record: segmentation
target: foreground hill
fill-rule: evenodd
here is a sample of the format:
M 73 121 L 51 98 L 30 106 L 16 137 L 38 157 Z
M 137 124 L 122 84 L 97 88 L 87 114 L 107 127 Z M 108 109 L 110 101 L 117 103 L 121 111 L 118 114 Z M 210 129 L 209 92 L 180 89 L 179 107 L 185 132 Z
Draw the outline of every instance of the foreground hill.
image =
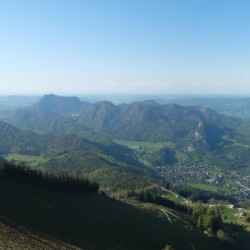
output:
M 0 170 L 0 198 L 2 202 L 0 208 L 0 216 L 5 219 L 0 224 L 4 229 L 14 233 L 17 238 L 12 237 L 1 231 L 0 236 L 4 243 L 11 242 L 14 246 L 18 241 L 26 249 L 30 249 L 30 244 L 34 243 L 33 249 L 40 249 L 43 244 L 36 241 L 47 240 L 50 244 L 47 249 L 53 244 L 54 249 L 63 249 L 66 245 L 69 250 L 72 245 L 84 249 L 138 249 L 151 249 L 153 250 L 162 249 L 168 244 L 173 244 L 176 249 L 233 249 L 232 245 L 223 243 L 208 237 L 194 227 L 183 222 L 183 220 L 177 216 L 167 215 L 160 209 L 151 207 L 143 208 L 118 201 L 97 193 L 75 193 L 53 190 L 42 185 L 36 186 L 33 181 L 23 181 L 19 177 L 18 180 L 10 175 L 6 177 Z M 31 233 L 36 240 L 31 240 Z M 20 229 L 19 234 L 15 229 Z M 9 227 L 5 222 L 9 223 Z
M 79 249 L 76 247 L 58 240 L 47 237 L 43 235 L 37 235 L 23 227 L 6 219 L 2 217 L 0 217 L 0 236 L 1 248 L 4 249 L 18 249 L 22 250 L 25 249 L 29 250 L 36 249 L 55 249 L 55 248 L 64 250 L 69 249 Z

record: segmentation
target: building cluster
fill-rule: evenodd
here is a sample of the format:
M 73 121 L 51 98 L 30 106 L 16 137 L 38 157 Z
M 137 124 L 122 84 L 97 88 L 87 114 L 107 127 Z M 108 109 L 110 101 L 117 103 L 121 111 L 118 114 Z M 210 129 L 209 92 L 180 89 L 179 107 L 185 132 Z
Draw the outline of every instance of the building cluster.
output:
M 198 163 L 189 165 L 188 164 L 180 163 L 170 166 L 158 166 L 157 168 L 160 173 L 161 176 L 174 185 L 178 186 L 181 185 L 185 185 L 190 182 L 201 183 L 205 183 L 210 182 L 214 178 L 208 173 L 209 164 L 203 161 Z
M 217 167 L 210 164 L 205 161 L 202 161 L 194 164 L 190 164 L 182 162 L 178 162 L 177 164 L 173 165 L 161 166 L 157 166 L 157 169 L 161 176 L 165 178 L 167 181 L 176 186 L 180 186 L 185 185 L 189 183 L 206 184 L 211 184 L 218 187 L 218 189 L 222 190 L 221 187 L 229 191 L 225 191 L 225 194 L 229 194 L 235 197 L 240 200 L 245 200 L 250 199 L 250 175 L 246 175 L 244 171 L 240 169 L 223 171 L 223 173 L 219 171 Z

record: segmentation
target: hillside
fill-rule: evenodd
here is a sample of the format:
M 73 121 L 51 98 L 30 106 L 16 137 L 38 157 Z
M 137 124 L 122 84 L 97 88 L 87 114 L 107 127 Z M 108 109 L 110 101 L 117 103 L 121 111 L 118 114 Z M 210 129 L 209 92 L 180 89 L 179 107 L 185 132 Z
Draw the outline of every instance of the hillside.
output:
M 20 129 L 31 130 L 39 133 L 31 133 L 27 131 L 18 132 L 13 138 L 3 131 L 2 152 L 8 160 L 16 160 L 25 162 L 41 169 L 56 172 L 63 171 L 72 174 L 83 175 L 99 182 L 104 189 L 120 189 L 145 187 L 159 181 L 175 183 L 182 185 L 194 182 L 198 184 L 212 182 L 222 188 L 227 185 L 227 192 L 233 192 L 237 199 L 250 197 L 246 176 L 250 170 L 250 142 L 248 130 L 249 125 L 235 118 L 220 114 L 208 108 L 197 106 L 190 106 L 186 107 L 173 104 L 159 104 L 153 101 L 147 101 L 116 105 L 108 101 L 104 101 L 92 104 L 87 104 L 76 98 L 46 95 L 37 104 L 4 117 L 11 123 L 16 125 Z M 167 166 L 174 166 L 178 172 L 177 179 L 173 178 L 177 173 Z M 186 167 L 194 169 L 190 175 Z M 15 142 L 14 137 L 20 138 L 19 142 Z M 234 176 L 230 170 L 238 171 Z M 198 167 L 205 164 L 206 169 Z M 37 158 L 27 157 L 28 154 Z M 207 174 L 201 175 L 202 171 Z
M 4 112 L 0 114 L 2 121 L 9 123 L 21 129 L 25 130 L 29 130 L 37 132 L 59 134 L 73 133 L 78 135 L 85 136 L 90 133 L 90 129 L 82 124 L 78 123 L 77 116 L 69 114 L 65 114 L 48 111 L 39 107 L 38 109 L 33 106 L 30 108 L 17 110 Z
M 221 141 L 221 137 L 225 134 L 232 134 L 238 123 L 238 120 L 221 115 L 209 109 L 198 107 L 184 107 L 172 104 L 162 105 L 152 102 L 143 102 L 116 106 L 107 102 L 102 102 L 93 105 L 82 113 L 82 123 L 88 127 L 93 128 L 114 138 L 132 141 L 142 141 L 159 142 L 170 141 L 185 147 L 191 146 L 197 149 L 206 151 L 215 147 Z
M 1 248 L 4 249 L 16 249 L 20 250 L 25 249 L 29 250 L 36 249 L 49 249 L 47 250 L 58 248 L 63 250 L 70 249 L 79 249 L 79 248 L 55 239 L 44 235 L 34 234 L 34 232 L 30 231 L 23 227 L 6 219 L 2 217 L 0 217 L 0 236 Z
M 116 189 L 119 188 L 125 188 L 144 187 L 151 184 L 155 181 L 152 175 L 157 177 L 157 173 L 141 164 L 133 151 L 123 146 L 114 144 L 112 141 L 105 141 L 106 144 L 103 144 L 82 139 L 73 135 L 65 135 L 57 136 L 49 134 L 40 134 L 28 131 L 20 130 L 8 124 L 0 122 L 0 154 L 8 159 L 12 159 L 25 162 L 37 168 L 54 172 L 65 172 L 76 175 L 85 176 L 98 181 L 103 187 Z
M 237 119 L 219 114 L 209 108 L 191 106 L 187 107 L 171 104 L 160 104 L 150 101 L 139 102 L 128 104 L 115 105 L 109 102 L 105 101 L 93 104 L 89 104 L 79 101 L 79 99 L 71 97 L 60 97 L 52 95 L 48 95 L 43 97 L 38 103 L 28 108 L 13 114 L 9 117 L 5 117 L 5 121 L 14 125 L 22 129 L 26 129 L 34 131 L 59 134 L 72 133 L 87 137 L 92 130 L 107 135 L 114 139 L 122 139 L 130 141 L 169 142 L 173 142 L 185 151 L 194 150 L 204 152 L 215 148 L 222 142 L 222 137 L 226 135 L 234 136 L 235 130 L 240 123 Z
M 185 203 L 201 201 L 208 204 L 212 202 L 226 204 L 231 201 L 236 204 L 249 198 L 246 174 L 250 166 L 248 131 L 249 125 L 234 118 L 219 114 L 210 109 L 201 107 L 187 107 L 171 104 L 163 105 L 150 101 L 139 102 L 131 104 L 115 105 L 106 101 L 87 105 L 74 98 L 69 98 L 64 105 L 65 98 L 51 95 L 44 97 L 39 103 L 9 116 L 21 129 L 0 121 L 0 154 L 7 159 L 25 163 L 43 172 L 58 174 L 67 180 L 66 173 L 77 177 L 84 177 L 99 183 L 102 195 L 95 193 L 80 194 L 63 192 L 51 183 L 47 186 L 52 188 L 44 188 L 42 184 L 26 183 L 1 176 L 0 198 L 5 201 L 0 210 L 3 221 L 2 228 L 16 233 L 14 224 L 21 230 L 24 240 L 22 244 L 34 234 L 36 239 L 58 245 L 88 249 L 161 249 L 168 244 L 174 244 L 176 249 L 234 249 L 228 240 L 219 242 L 215 230 L 212 239 L 195 226 L 198 222 L 198 216 L 195 225 L 190 213 L 194 207 L 187 208 Z M 238 238 L 224 224 L 225 234 L 222 239 L 229 237 L 236 244 Z M 123 203 L 103 195 L 103 191 L 113 197 L 123 197 Z M 171 193 L 170 201 L 164 196 Z M 128 194 L 138 194 L 132 197 L 130 201 Z M 241 227 L 240 232 L 249 233 Z M 6 234 L 2 236 L 7 245 Z M 6 225 L 5 221 L 9 222 L 10 226 Z M 16 244 L 11 237 L 11 243 Z M 171 190 L 166 192 L 165 187 Z M 206 226 L 206 220 L 202 225 Z
M 97 193 L 78 194 L 52 190 L 37 186 L 29 182 L 18 181 L 0 174 L 0 198 L 3 202 L 0 208 L 0 216 L 5 219 L 0 224 L 5 229 L 15 233 L 17 236 L 14 240 L 13 237 L 7 236 L 5 232 L 1 232 L 0 235 L 4 242 L 20 243 L 23 244 L 23 248 L 28 248 L 33 242 L 33 249 L 39 249 L 43 243 L 42 239 L 49 241 L 48 248 L 53 243 L 55 248 L 66 246 L 70 247 L 73 246 L 83 249 L 150 249 L 154 250 L 158 249 L 162 249 L 168 244 L 173 244 L 176 249 L 234 249 L 233 246 L 208 237 L 192 226 L 187 226 L 180 217 L 175 215 L 175 211 L 169 211 L 170 215 L 166 215 L 168 212 L 167 208 L 163 210 L 154 206 L 140 206 L 124 203 Z M 19 237 L 23 237 L 21 241 Z

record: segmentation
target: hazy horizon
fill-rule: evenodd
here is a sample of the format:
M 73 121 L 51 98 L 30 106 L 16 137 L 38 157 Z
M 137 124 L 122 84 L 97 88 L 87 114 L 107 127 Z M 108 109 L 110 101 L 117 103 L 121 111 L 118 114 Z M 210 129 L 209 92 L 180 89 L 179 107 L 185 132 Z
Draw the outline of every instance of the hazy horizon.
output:
M 250 2 L 246 1 L 199 1 L 195 0 L 187 1 L 182 0 L 172 1 L 104 1 L 36 1 L 28 0 L 24 2 L 14 0 L 0 2 L 0 37 L 0 52 L 2 60 L 0 62 L 0 95 L 40 95 L 52 93 L 60 95 L 104 95 L 140 95 L 162 94 L 199 95 L 250 95 L 250 35 L 249 28 L 250 18 L 249 14 Z
M 52 95 L 64 97 L 96 97 L 101 97 L 101 96 L 105 97 L 109 96 L 118 97 L 123 97 L 129 96 L 133 97 L 134 96 L 145 97 L 149 96 L 156 97 L 183 97 L 183 98 L 187 97 L 191 97 L 195 98 L 204 97 L 211 98 L 215 97 L 220 97 L 237 98 L 237 97 L 241 98 L 245 98 L 250 97 L 250 94 L 220 94 L 215 94 L 217 93 L 212 94 L 200 93 L 202 94 L 196 93 L 198 94 L 188 93 L 183 93 L 185 94 L 179 93 L 163 93 L 165 94 L 158 93 L 160 94 L 154 93 L 153 94 L 147 93 L 96 93 L 53 93 L 47 92 L 49 93 L 8 93 L 0 93 L 0 98 L 5 97 L 42 97 L 48 95 Z

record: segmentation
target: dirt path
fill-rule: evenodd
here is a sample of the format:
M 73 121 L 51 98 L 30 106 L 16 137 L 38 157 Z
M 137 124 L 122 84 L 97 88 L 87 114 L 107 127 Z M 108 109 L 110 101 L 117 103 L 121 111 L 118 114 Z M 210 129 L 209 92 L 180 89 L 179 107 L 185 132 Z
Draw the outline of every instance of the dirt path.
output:
M 176 215 L 170 211 L 166 209 L 162 208 L 159 208 L 159 209 L 167 218 L 170 223 L 174 223 L 173 222 L 171 218 L 171 216 L 172 216 L 177 219 L 181 221 L 185 224 L 189 226 L 192 226 L 193 227 L 190 223 L 186 221 L 182 218 L 181 217 Z M 192 249 L 192 250 L 196 250 L 195 246 L 187 239 L 186 235 L 185 235 L 182 233 L 181 233 L 183 236 L 187 241 Z
M 178 194 L 174 192 L 163 187 L 161 187 L 162 190 L 170 193 L 176 196 L 178 196 Z M 181 197 L 184 201 L 184 202 L 188 204 L 189 202 L 186 198 L 182 197 Z

